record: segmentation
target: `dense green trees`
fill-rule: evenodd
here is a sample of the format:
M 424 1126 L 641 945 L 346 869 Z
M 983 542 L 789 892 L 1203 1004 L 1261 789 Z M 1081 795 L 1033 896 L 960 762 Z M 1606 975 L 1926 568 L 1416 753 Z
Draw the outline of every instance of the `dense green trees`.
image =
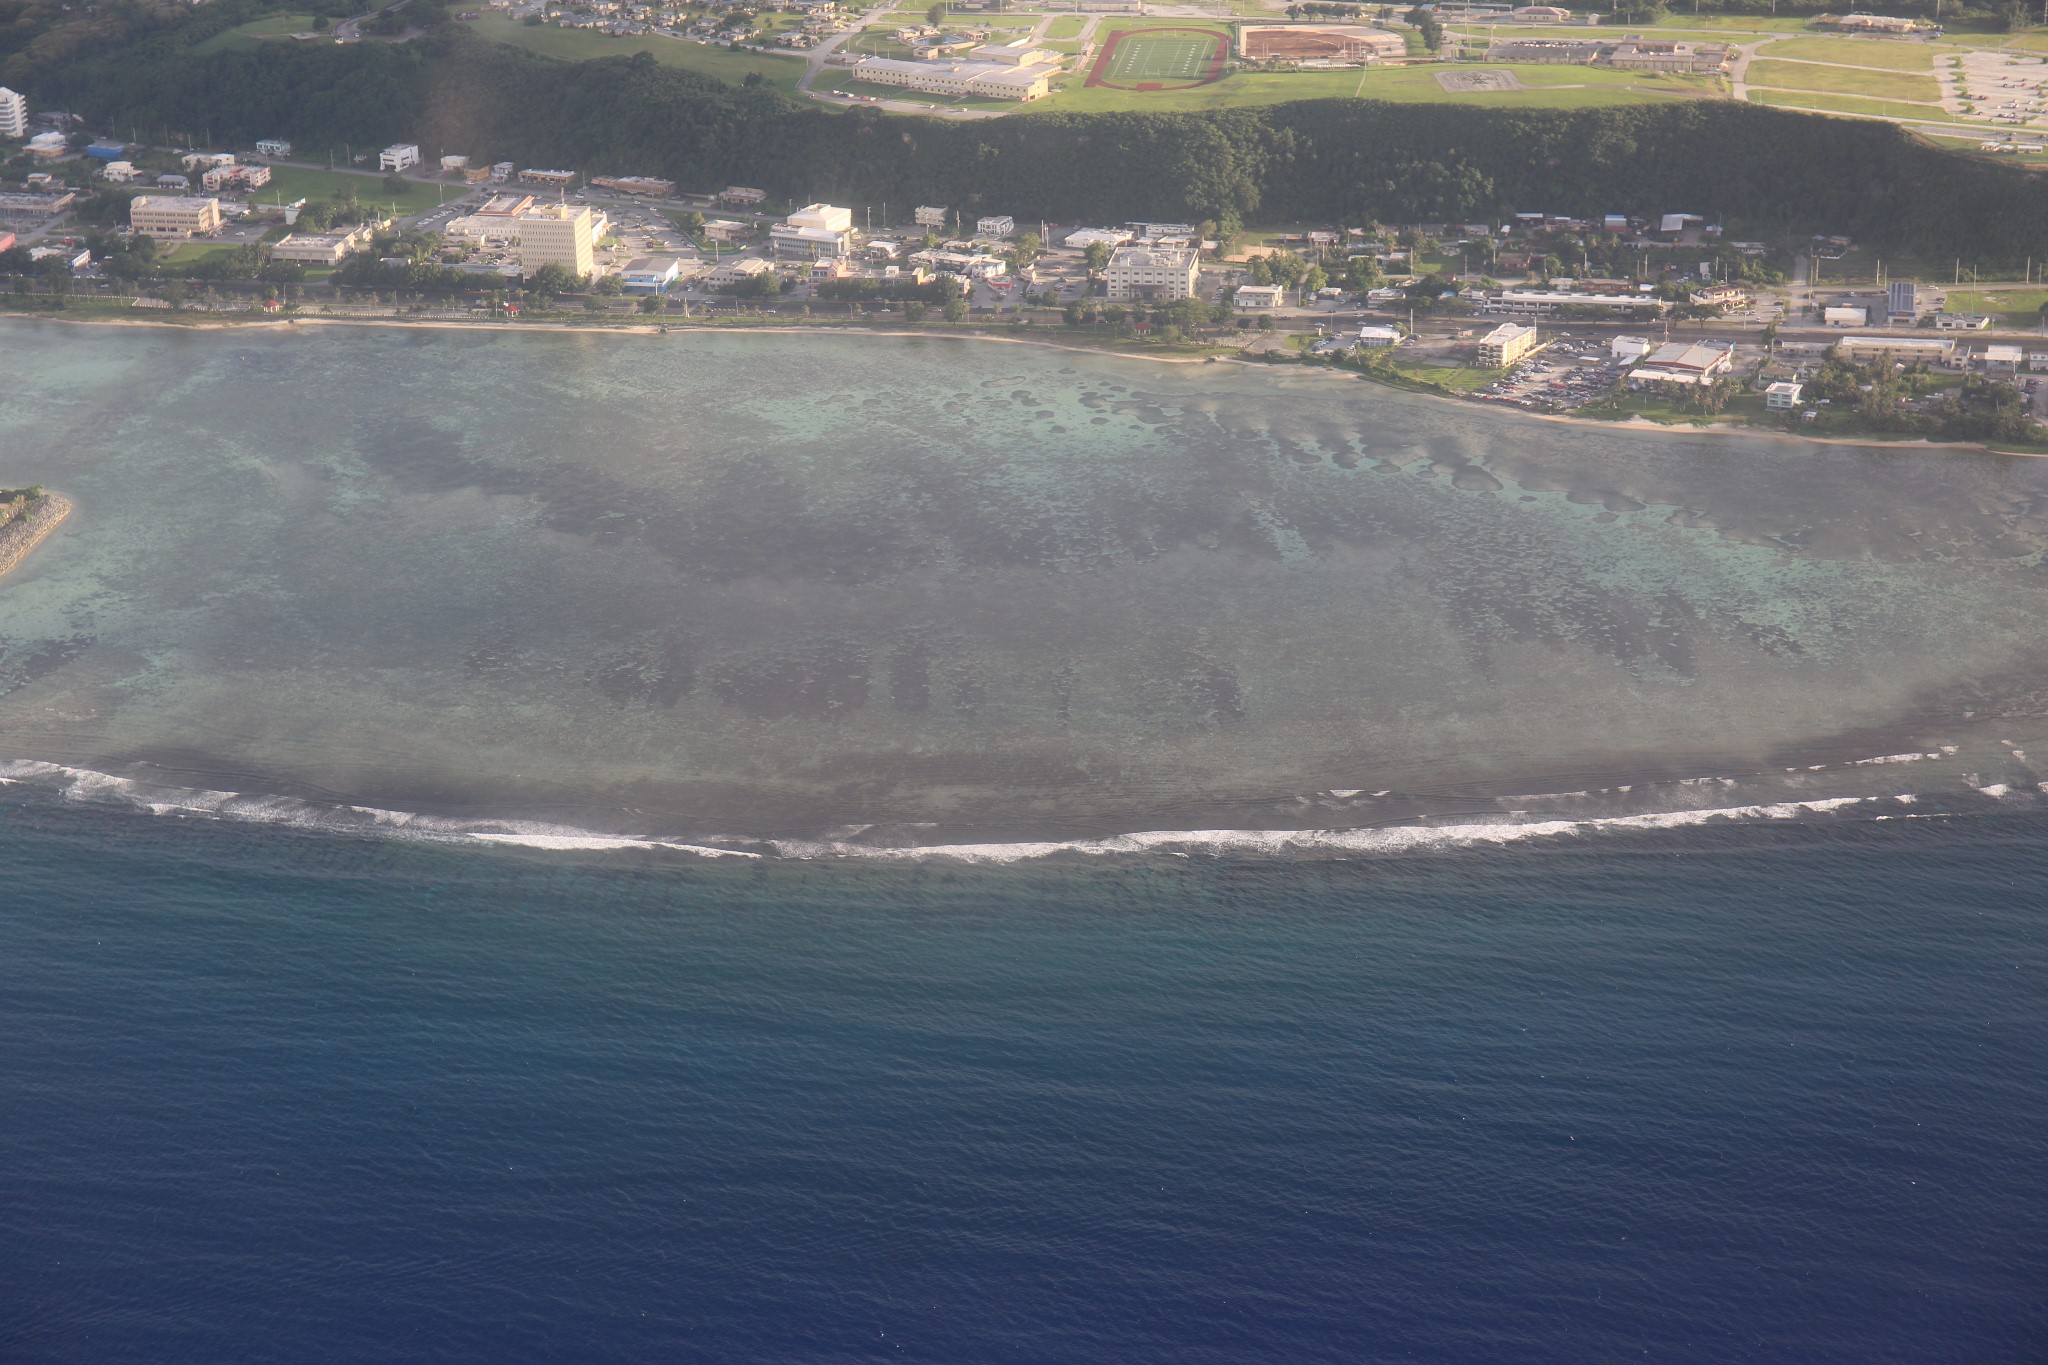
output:
M 165 36 L 39 71 L 32 83 L 37 102 L 77 108 L 102 126 L 206 130 L 237 143 L 281 135 L 308 147 L 407 140 L 491 159 L 670 177 L 691 188 L 758 183 L 778 198 L 821 196 L 854 204 L 937 202 L 1074 223 L 1131 219 L 1454 222 L 1525 209 L 1579 214 L 1693 212 L 1739 221 L 1750 234 L 1840 231 L 1893 248 L 1999 261 L 2048 255 L 2048 182 L 2021 169 L 1942 152 L 1883 122 L 1818 117 L 1719 100 L 1567 111 L 1327 100 L 1189 114 L 1024 112 L 1004 119 L 954 122 L 797 105 L 766 84 L 742 90 L 638 56 L 570 64 L 550 62 L 449 26 L 409 44 L 275 45 L 197 55 Z

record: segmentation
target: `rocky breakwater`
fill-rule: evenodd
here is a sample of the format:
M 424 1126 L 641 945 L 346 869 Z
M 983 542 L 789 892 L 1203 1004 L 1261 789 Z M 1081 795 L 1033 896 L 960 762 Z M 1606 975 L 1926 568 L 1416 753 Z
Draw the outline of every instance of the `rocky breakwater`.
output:
M 73 504 L 63 495 L 45 490 L 38 486 L 24 490 L 0 490 L 0 577 L 4 577 L 19 565 L 73 511 Z

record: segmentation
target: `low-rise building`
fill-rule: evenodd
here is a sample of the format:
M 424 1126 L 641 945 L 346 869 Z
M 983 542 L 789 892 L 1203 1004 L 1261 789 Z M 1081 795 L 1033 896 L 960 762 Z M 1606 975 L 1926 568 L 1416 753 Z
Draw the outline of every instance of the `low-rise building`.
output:
M 517 172 L 517 178 L 521 183 L 534 184 L 559 189 L 571 188 L 579 178 L 576 172 L 567 170 L 534 168 L 528 167 Z
M 1986 347 L 1983 353 L 1983 363 L 1987 371 L 2005 373 L 2016 373 L 2024 359 L 2023 348 L 2017 345 L 1995 343 Z
M 1869 323 L 1869 314 L 1867 308 L 1859 306 L 1828 306 L 1823 309 L 1823 324 L 1830 327 L 1866 327 Z
M 165 173 L 157 176 L 155 180 L 156 187 L 162 190 L 184 192 L 190 189 L 190 181 L 188 177 L 180 174 L 172 173 Z
M 1233 291 L 1231 300 L 1234 307 L 1241 311 L 1270 311 L 1280 307 L 1284 299 L 1284 287 L 1276 285 L 1266 285 L 1248 284 L 1239 286 Z
M 160 196 L 139 196 L 130 201 L 131 228 L 136 232 L 157 239 L 185 239 L 218 231 L 223 223 L 218 198 L 171 198 Z
M 236 160 L 235 154 L 228 152 L 218 153 L 189 153 L 181 156 L 181 164 L 188 173 L 234 164 Z
M 1091 245 L 1102 244 L 1114 247 L 1132 241 L 1136 234 L 1126 229 L 1081 228 L 1064 237 L 1063 246 L 1072 249 L 1085 249 Z
M 111 183 L 131 183 L 143 174 L 129 161 L 119 160 L 107 163 L 101 172 L 102 178 Z
M 662 294 L 681 277 L 686 263 L 683 258 L 675 256 L 640 257 L 628 263 L 620 273 L 624 292 L 635 294 Z
M 69 271 L 75 273 L 89 267 L 92 261 L 91 252 L 87 249 L 75 247 L 54 247 L 40 246 L 30 249 L 31 262 L 39 262 L 49 259 L 60 259 Z
M 704 276 L 706 284 L 714 288 L 726 288 L 770 273 L 774 270 L 770 262 L 757 258 L 733 259 L 719 264 Z
M 1798 382 L 1784 381 L 1770 383 L 1765 392 L 1765 405 L 1768 410 L 1779 411 L 1792 410 L 1800 404 L 1804 386 Z
M 1008 238 L 1016 233 L 1015 219 L 1007 215 L 990 215 L 977 218 L 976 233 L 979 237 L 995 239 Z
M 1901 361 L 1923 360 L 1934 361 L 1949 361 L 1956 353 L 1957 345 L 1954 340 L 1943 338 L 1913 338 L 1878 336 L 1844 337 L 1834 346 L 1845 359 L 1855 360 L 1888 354 Z
M 1108 299 L 1122 301 L 1168 302 L 1190 297 L 1195 293 L 1199 277 L 1199 260 L 1196 252 L 1186 248 L 1129 245 L 1116 248 L 1104 273 Z
M 1549 317 L 1568 309 L 1603 312 L 1630 319 L 1652 318 L 1663 315 L 1670 306 L 1653 296 L 1640 294 L 1601 294 L 1573 291 L 1536 290 L 1515 290 L 1484 297 L 1478 305 L 1480 313 L 1526 317 Z
M 371 229 L 366 225 L 348 232 L 313 234 L 289 234 L 270 246 L 271 260 L 311 265 L 337 265 L 348 256 L 367 247 L 373 236 Z
M 1948 331 L 1966 331 L 1987 330 L 1991 321 L 1990 316 L 1941 312 L 1934 315 L 1933 324 L 1936 329 Z
M 668 198 L 674 195 L 676 186 L 674 181 L 655 177 L 635 176 L 601 176 L 592 178 L 590 184 L 595 187 L 645 197 Z
M 943 96 L 969 96 L 1027 102 L 1050 94 L 1050 78 L 1059 71 L 1057 64 L 1017 65 L 992 61 L 912 61 L 866 56 L 854 62 L 848 70 L 857 79 Z
M 419 147 L 414 144 L 394 144 L 382 150 L 379 159 L 380 169 L 387 172 L 400 173 L 411 167 L 419 164 L 421 159 Z
M 1515 364 L 1538 345 L 1538 336 L 1536 327 L 1503 322 L 1478 341 L 1476 356 L 1478 365 L 1483 368 L 1503 369 Z
M 440 169 L 445 174 L 466 170 L 470 164 L 468 155 L 446 154 L 439 158 Z
M 757 209 L 765 202 L 767 196 L 766 191 L 758 188 L 738 186 L 728 186 L 716 196 L 719 206 L 730 209 Z
M 1371 349 L 1391 347 L 1399 345 L 1402 340 L 1402 333 L 1394 327 L 1378 324 L 1364 324 L 1359 328 L 1356 345 Z
M 1654 349 L 1654 345 L 1648 338 L 1628 336 L 1617 336 L 1609 342 L 1610 358 L 1616 362 L 1631 363 L 1650 353 Z
M 1630 373 L 1631 385 L 1654 382 L 1696 385 L 1707 383 L 1731 370 L 1735 349 L 1733 343 L 1670 342 L 1658 347 Z
M 276 159 L 285 159 L 291 156 L 294 144 L 288 140 L 276 139 L 257 140 L 256 147 L 258 154 Z
M 914 209 L 913 220 L 916 225 L 929 228 L 942 228 L 947 225 L 950 215 L 950 209 L 944 206 L 918 206 Z
M 249 190 L 268 184 L 272 176 L 271 168 L 266 165 L 247 165 L 232 163 L 213 167 L 201 174 L 202 190 L 213 193 L 236 189 Z
M 1887 288 L 1887 321 L 1892 324 L 1911 325 L 1917 321 L 1919 314 L 1918 285 L 1912 281 L 1892 281 Z

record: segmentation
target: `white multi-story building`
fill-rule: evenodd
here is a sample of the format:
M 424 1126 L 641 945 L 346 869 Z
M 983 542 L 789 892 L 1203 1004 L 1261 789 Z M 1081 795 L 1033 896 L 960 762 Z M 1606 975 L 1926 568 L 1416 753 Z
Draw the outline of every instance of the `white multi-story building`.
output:
M 521 268 L 529 276 L 548 264 L 557 265 L 572 275 L 581 278 L 591 274 L 595 266 L 594 248 L 596 229 L 594 215 L 587 206 L 552 205 L 528 210 L 518 217 Z
M 1525 326 L 1512 323 L 1501 323 L 1478 342 L 1476 359 L 1481 368 L 1504 368 L 1514 365 L 1537 345 L 1537 329 L 1533 326 Z
M 131 226 L 136 233 L 160 239 L 183 239 L 220 230 L 222 219 L 218 198 L 169 198 L 158 196 L 138 196 L 130 202 Z
M 290 158 L 293 148 L 293 143 L 287 140 L 275 139 L 267 139 L 256 142 L 256 149 L 259 155 L 279 159 Z
M 949 220 L 950 210 L 944 206 L 917 206 L 914 210 L 914 223 L 919 226 L 931 228 L 944 228 Z
M 1012 236 L 1016 231 L 1015 221 L 1011 216 L 1003 215 L 982 216 L 977 220 L 976 236 L 987 238 L 1006 238 Z
M 1187 248 L 1124 246 L 1115 250 L 1105 272 L 1108 299 L 1123 301 L 1168 302 L 1191 297 L 1195 293 L 1199 276 L 1198 253 Z
M 783 223 L 772 225 L 770 229 L 771 252 L 777 259 L 811 261 L 850 254 L 852 247 L 852 215 L 850 209 L 822 204 L 812 204 L 787 216 Z
M 24 96 L 4 86 L 0 86 L 0 139 L 21 140 L 27 138 L 28 108 Z
M 395 144 L 386 148 L 380 153 L 379 164 L 381 169 L 388 172 L 401 173 L 405 170 L 420 163 L 421 159 L 419 147 L 414 144 Z

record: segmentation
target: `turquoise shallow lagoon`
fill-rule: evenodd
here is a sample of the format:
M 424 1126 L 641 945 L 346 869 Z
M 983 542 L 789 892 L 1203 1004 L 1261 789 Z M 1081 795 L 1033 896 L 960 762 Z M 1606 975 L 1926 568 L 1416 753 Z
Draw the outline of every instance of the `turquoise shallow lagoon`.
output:
M 623 336 L 338 328 L 202 332 L 9 323 L 0 332 L 12 384 L 0 398 L 0 482 L 46 481 L 78 500 L 75 518 L 0 590 L 0 756 L 13 776 L 176 806 L 306 818 L 351 807 L 531 829 L 887 844 L 1082 838 L 1128 831 L 1317 829 L 1636 813 L 1930 793 L 2008 799 L 2037 790 L 2028 737 L 2040 727 L 2048 465 L 2019 459 L 1562 426 L 1390 392 L 1335 374 L 1224 365 L 1169 365 L 1020 345 L 816 334 Z

